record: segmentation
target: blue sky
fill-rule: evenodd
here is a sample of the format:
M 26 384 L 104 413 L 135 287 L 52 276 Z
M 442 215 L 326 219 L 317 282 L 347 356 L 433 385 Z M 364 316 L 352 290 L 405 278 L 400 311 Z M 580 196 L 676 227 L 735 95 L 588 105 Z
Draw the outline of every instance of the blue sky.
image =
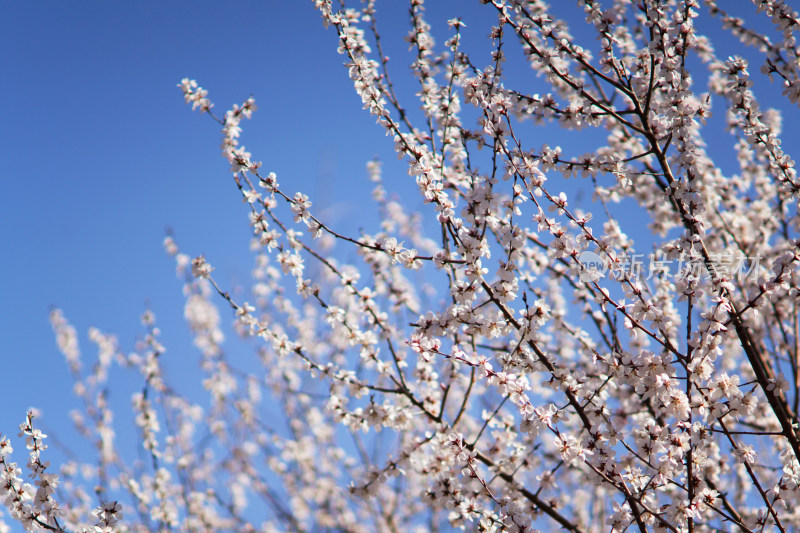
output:
M 253 93 L 262 108 L 245 128 L 245 144 L 272 169 L 297 181 L 297 187 L 327 191 L 335 201 L 348 201 L 331 183 L 344 176 L 362 180 L 364 164 L 385 141 L 361 109 L 336 52 L 336 33 L 324 30 L 311 2 L 196 2 L 156 3 L 55 2 L 17 3 L 2 20 L 4 82 L 0 91 L 5 126 L 0 133 L 0 194 L 2 258 L 0 276 L 6 282 L 0 298 L 0 356 L 7 386 L 0 412 L 0 433 L 14 433 L 29 406 L 41 407 L 46 426 L 61 428 L 67 409 L 77 406 L 63 360 L 57 352 L 47 318 L 50 305 L 61 307 L 85 340 L 89 325 L 117 334 L 126 352 L 142 331 L 138 321 L 147 301 L 157 315 L 170 354 L 193 366 L 195 359 L 182 317 L 181 285 L 161 244 L 168 226 L 188 254 L 206 254 L 226 280 L 246 280 L 251 265 L 246 215 L 219 149 L 219 126 L 187 107 L 176 84 L 185 76 L 196 78 L 209 90 L 219 113 Z M 84 341 L 84 356 L 90 360 L 94 353 Z
M 91 363 L 96 353 L 85 334 L 91 325 L 118 336 L 123 351 L 131 351 L 143 330 L 138 320 L 147 306 L 155 312 L 168 351 L 167 364 L 195 376 L 196 357 L 183 317 L 181 285 L 161 244 L 168 226 L 184 252 L 194 256 L 204 253 L 228 288 L 247 281 L 252 263 L 246 214 L 219 148 L 219 125 L 187 107 L 176 84 L 184 77 L 194 78 L 208 90 L 218 113 L 254 94 L 260 110 L 244 126 L 243 142 L 267 170 L 277 171 L 285 188 L 307 192 L 329 220 L 353 234 L 377 219 L 361 207 L 371 196 L 364 164 L 379 153 L 392 180 L 409 183 L 405 166 L 392 155 L 392 143 L 362 108 L 338 53 L 335 30 L 325 30 L 311 1 L 173 2 L 168 3 L 46 2 L 8 4 L 0 25 L 4 78 L 0 93 L 4 127 L 0 131 L 0 241 L 3 250 L 0 271 L 5 286 L 0 297 L 0 362 L 6 386 L 0 414 L 0 433 L 14 436 L 27 408 L 41 408 L 41 423 L 75 446 L 67 412 L 79 406 L 66 365 L 56 348 L 48 320 L 50 306 L 60 307 L 79 332 L 84 360 Z M 407 6 L 396 1 L 387 5 L 382 16 L 390 56 L 406 54 Z M 434 29 L 446 29 L 447 7 L 459 4 L 449 0 L 429 9 Z M 395 76 L 402 91 L 408 60 L 397 61 Z M 129 405 L 126 391 L 116 393 L 123 410 Z M 110 381 L 128 379 L 117 372 Z M 484 8 L 475 2 L 467 13 Z M 475 34 L 479 43 L 488 29 Z
M 123 349 L 129 351 L 143 330 L 138 321 L 147 304 L 155 312 L 172 365 L 194 368 L 196 359 L 183 318 L 183 299 L 172 261 L 161 248 L 166 227 L 172 228 L 183 251 L 191 255 L 204 254 L 230 286 L 248 280 L 251 263 L 247 218 L 219 149 L 219 126 L 185 106 L 176 84 L 184 77 L 196 78 L 208 91 L 218 113 L 254 94 L 260 110 L 244 126 L 243 142 L 266 169 L 276 171 L 287 189 L 308 192 L 317 207 L 329 210 L 327 219 L 352 232 L 375 221 L 359 207 L 370 198 L 364 163 L 380 153 L 393 183 L 409 182 L 404 167 L 391 154 L 392 144 L 362 108 L 336 50 L 336 32 L 325 29 L 309 0 L 284 1 L 193 2 L 19 2 L 5 6 L 0 28 L 4 82 L 0 87 L 3 126 L 0 130 L 0 280 L 0 360 L 5 387 L 0 412 L 0 433 L 14 435 L 27 407 L 41 407 L 44 424 L 62 435 L 71 435 L 65 414 L 75 406 L 66 366 L 57 351 L 47 318 L 50 305 L 60 307 L 79 332 L 86 359 L 95 355 L 85 336 L 90 325 L 118 335 Z M 407 32 L 406 2 L 384 2 L 387 12 L 379 16 L 392 54 L 401 58 L 407 46 L 398 39 Z M 446 9 L 459 1 L 430 3 L 434 32 L 445 29 Z M 482 26 L 476 16 L 487 8 L 470 1 L 467 16 L 468 29 Z M 395 66 L 398 81 L 407 75 L 403 58 Z M 487 30 L 475 30 L 470 38 L 481 41 Z

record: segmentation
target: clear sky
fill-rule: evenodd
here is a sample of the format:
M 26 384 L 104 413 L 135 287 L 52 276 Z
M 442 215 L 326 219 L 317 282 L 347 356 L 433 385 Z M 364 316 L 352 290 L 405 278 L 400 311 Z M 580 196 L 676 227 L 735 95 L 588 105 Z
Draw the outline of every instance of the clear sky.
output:
M 311 2 L 227 2 L 111 3 L 98 2 L 43 2 L 6 4 L 0 27 L 4 81 L 0 89 L 3 126 L 0 130 L 0 277 L 5 285 L 0 293 L 0 358 L 5 385 L 0 414 L 0 433 L 14 434 L 28 406 L 42 407 L 44 424 L 64 432 L 66 411 L 76 406 L 65 364 L 57 352 L 48 321 L 49 306 L 60 306 L 79 331 L 86 359 L 95 356 L 85 334 L 90 325 L 118 334 L 124 350 L 129 351 L 142 330 L 138 320 L 147 302 L 157 315 L 170 356 L 194 367 L 196 359 L 182 316 L 181 282 L 175 278 L 173 261 L 162 250 L 165 228 L 171 227 L 186 254 L 206 254 L 227 282 L 246 281 L 252 264 L 246 215 L 219 149 L 219 126 L 187 107 L 176 84 L 185 76 L 195 78 L 208 89 L 220 112 L 254 94 L 261 108 L 245 129 L 244 143 L 258 159 L 301 187 L 330 194 L 332 205 L 352 200 L 332 183 L 345 178 L 365 183 L 364 163 L 387 144 L 355 96 L 337 51 L 335 31 L 325 31 Z
M 182 287 L 162 246 L 166 228 L 171 227 L 182 250 L 193 256 L 204 253 L 228 288 L 247 281 L 252 264 L 247 216 L 219 149 L 219 125 L 185 105 L 177 83 L 188 76 L 207 88 L 219 114 L 253 94 L 260 108 L 244 125 L 243 143 L 266 168 L 277 172 L 288 191 L 303 190 L 337 227 L 354 233 L 377 218 L 363 209 L 372 188 L 366 177 L 365 163 L 379 153 L 395 179 L 409 182 L 405 166 L 392 155 L 392 143 L 363 109 L 336 49 L 338 41 L 334 29 L 325 30 L 310 0 L 286 1 L 188 2 L 19 2 L 5 5 L 0 30 L 4 84 L 0 84 L 0 221 L 0 373 L 5 383 L 0 413 L 0 433 L 14 436 L 27 408 L 40 407 L 42 423 L 69 442 L 73 435 L 66 414 L 78 406 L 66 365 L 56 348 L 48 320 L 50 306 L 59 307 L 78 330 L 85 361 L 92 362 L 96 352 L 85 336 L 90 325 L 118 335 L 122 349 L 128 353 L 143 330 L 138 319 L 148 305 L 155 313 L 168 351 L 167 364 L 194 375 L 197 358 L 183 318 Z M 407 54 L 407 3 L 390 1 L 381 12 L 390 54 Z M 448 0 L 429 9 L 434 29 L 446 30 L 447 8 L 460 3 Z M 397 61 L 398 81 L 402 87 L 408 61 Z M 128 410 L 127 393 L 116 393 L 122 409 Z M 467 12 L 486 8 L 474 2 Z M 125 376 L 112 373 L 112 382 Z M 480 41 L 488 30 L 474 36 Z
M 63 2 L 47 1 L 6 3 L 0 24 L 3 82 L 0 86 L 0 281 L 0 371 L 4 384 L 0 415 L 0 433 L 14 435 L 27 407 L 41 407 L 45 425 L 70 436 L 65 414 L 76 406 L 66 366 L 57 351 L 47 318 L 50 306 L 60 307 L 79 332 L 85 357 L 95 356 L 85 336 L 90 325 L 117 334 L 126 352 L 143 331 L 138 321 L 147 303 L 156 314 L 172 364 L 194 369 L 196 358 L 184 324 L 181 285 L 161 244 L 167 227 L 172 228 L 183 251 L 193 256 L 203 253 L 230 287 L 247 280 L 252 263 L 246 214 L 219 150 L 219 126 L 187 107 L 176 84 L 184 77 L 194 78 L 207 89 L 218 113 L 254 94 L 259 107 L 253 119 L 244 123 L 243 144 L 286 184 L 309 193 L 316 206 L 328 209 L 328 218 L 353 233 L 374 219 L 362 214 L 370 189 L 364 163 L 379 153 L 396 180 L 407 179 L 405 168 L 391 156 L 392 144 L 362 108 L 336 50 L 335 30 L 325 29 L 309 0 L 218 2 Z M 406 2 L 390 1 L 379 16 L 393 55 L 408 49 L 399 39 L 407 32 Z M 446 29 L 447 7 L 466 2 L 449 0 L 429 3 L 434 32 Z M 469 3 L 467 25 L 481 27 L 468 17 L 486 10 L 477 1 Z M 406 76 L 405 62 L 399 61 L 396 78 Z M 481 40 L 487 31 L 481 30 L 472 36 Z

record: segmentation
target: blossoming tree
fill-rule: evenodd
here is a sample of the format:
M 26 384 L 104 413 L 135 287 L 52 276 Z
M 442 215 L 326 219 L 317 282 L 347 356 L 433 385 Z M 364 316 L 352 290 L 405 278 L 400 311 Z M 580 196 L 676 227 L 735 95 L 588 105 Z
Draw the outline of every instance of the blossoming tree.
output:
M 223 126 L 222 150 L 248 211 L 256 260 L 251 288 L 237 294 L 214 276 L 213 259 L 182 254 L 172 235 L 164 242 L 185 282 L 185 316 L 193 331 L 208 398 L 194 398 L 164 376 L 156 317 L 144 314 L 145 337 L 134 353 L 124 354 L 111 335 L 89 332 L 100 353 L 89 369 L 80 356 L 76 332 L 57 309 L 50 319 L 86 410 L 75 420 L 97 452 L 85 465 L 70 460 L 58 473 L 42 457 L 48 443 L 30 412 L 20 427 L 28 453 L 29 484 L 12 458 L 13 438 L 0 437 L 1 494 L 12 520 L 34 531 L 431 531 L 457 527 L 478 531 L 797 531 L 800 526 L 800 253 L 799 178 L 781 142 L 781 112 L 758 105 L 748 61 L 716 50 L 702 30 L 715 20 L 752 50 L 758 84 L 785 97 L 784 112 L 800 104 L 800 19 L 786 2 L 754 0 L 750 14 L 775 24 L 773 34 L 757 32 L 715 0 L 578 1 L 585 23 L 577 29 L 556 18 L 544 1 L 491 0 L 481 7 L 496 22 L 488 38 L 490 64 L 483 64 L 461 43 L 470 28 L 454 17 L 442 46 L 435 45 L 422 0 L 410 1 L 410 43 L 421 111 L 400 96 L 384 53 L 374 0 L 349 9 L 316 0 L 324 25 L 335 30 L 354 88 L 407 167 L 424 202 L 390 194 L 377 159 L 366 164 L 381 225 L 349 236 L 315 212 L 312 201 L 252 158 L 240 142 L 242 124 L 256 109 L 254 98 L 218 114 L 201 86 L 186 78 L 179 85 L 188 103 Z M 142 387 L 131 401 L 143 456 L 132 462 L 119 451 L 106 392 L 109 368 L 116 363 L 139 371 Z M 705 148 L 703 137 L 711 106 L 725 118 L 739 170 L 727 173 Z M 539 125 L 594 132 L 599 146 L 589 154 L 541 143 Z M 258 368 L 224 351 L 220 306 L 232 308 L 235 330 L 252 343 Z M 550 89 L 537 94 L 505 72 L 525 62 Z M 588 191 L 595 216 L 569 204 L 582 189 Z

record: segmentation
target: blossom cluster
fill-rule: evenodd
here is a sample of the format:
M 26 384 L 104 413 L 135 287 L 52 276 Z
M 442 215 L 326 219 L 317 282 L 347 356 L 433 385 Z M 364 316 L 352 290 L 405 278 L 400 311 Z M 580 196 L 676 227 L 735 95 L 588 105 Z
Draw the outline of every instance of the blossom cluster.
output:
M 418 106 L 408 106 L 392 78 L 375 0 L 341 10 L 329 0 L 314 0 L 325 26 L 335 33 L 354 89 L 401 161 L 400 172 L 376 159 L 365 165 L 381 223 L 350 237 L 326 220 L 309 195 L 291 190 L 241 146 L 242 124 L 257 109 L 253 97 L 217 116 L 205 89 L 189 78 L 178 84 L 187 102 L 222 126 L 222 150 L 247 213 L 254 263 L 250 287 L 231 287 L 206 256 L 184 254 L 171 234 L 163 242 L 183 282 L 186 320 L 192 332 L 205 394 L 201 399 L 169 380 L 157 321 L 150 311 L 142 317 L 143 337 L 132 353 L 123 353 L 114 337 L 92 329 L 98 361 L 84 365 L 74 329 L 57 310 L 50 320 L 86 411 L 73 416 L 78 428 L 97 448 L 94 462 L 66 464 L 57 477 L 40 458 L 44 440 L 29 416 L 23 426 L 35 487 L 23 483 L 6 438 L 0 438 L 4 498 L 12 518 L 30 529 L 79 530 L 94 507 L 94 529 L 127 531 L 195 530 L 202 531 L 423 531 L 448 528 L 484 531 L 791 531 L 800 529 L 800 186 L 788 143 L 782 142 L 782 113 L 795 112 L 800 93 L 797 13 L 779 0 L 754 0 L 753 16 L 768 16 L 779 37 L 757 32 L 713 0 L 582 1 L 581 21 L 563 21 L 541 0 L 485 0 L 482 19 L 491 21 L 488 56 L 466 50 L 464 42 L 474 23 L 452 17 L 443 44 L 438 46 L 423 0 L 410 0 L 408 44 Z M 137 372 L 142 386 L 130 399 L 141 457 L 130 464 L 117 445 L 113 410 L 105 396 L 113 363 Z M 738 170 L 733 174 L 705 147 L 711 111 L 724 116 Z M 682 276 L 644 276 L 624 266 L 645 254 L 693 267 Z M 590 153 L 535 142 L 541 125 L 560 128 L 597 146 Z M 704 29 L 717 22 L 752 51 L 721 53 Z M 253 358 L 226 347 L 226 325 L 219 305 L 232 309 L 232 330 L 253 346 Z M 746 277 L 720 267 L 723 258 L 750 258 Z M 418 196 L 399 197 L 388 189 L 407 173 Z M 762 107 L 761 92 L 786 98 L 781 110 Z M 102 498 L 98 509 L 79 478 L 91 479 Z M 586 275 L 587 258 L 613 275 Z M 753 56 L 764 63 L 758 73 L 749 72 Z M 134 510 L 120 517 L 120 499 Z

